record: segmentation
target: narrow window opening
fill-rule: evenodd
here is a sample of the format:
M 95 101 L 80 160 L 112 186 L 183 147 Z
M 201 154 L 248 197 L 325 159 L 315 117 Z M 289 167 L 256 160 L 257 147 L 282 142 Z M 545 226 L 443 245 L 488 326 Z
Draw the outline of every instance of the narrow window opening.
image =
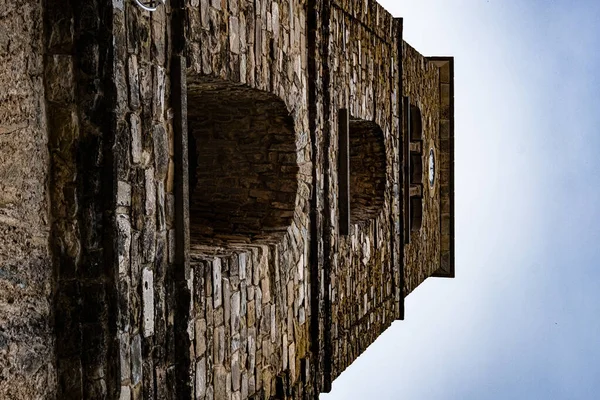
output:
M 410 107 L 410 137 L 411 141 L 419 141 L 423 140 L 422 117 L 420 108 L 415 105 L 411 104 Z

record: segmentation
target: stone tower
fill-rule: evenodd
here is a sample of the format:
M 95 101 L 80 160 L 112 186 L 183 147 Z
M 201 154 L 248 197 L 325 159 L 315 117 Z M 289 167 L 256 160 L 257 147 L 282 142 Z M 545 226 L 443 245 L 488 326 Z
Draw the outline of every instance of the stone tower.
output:
M 1 3 L 0 22 L 0 399 L 313 399 L 331 389 L 331 382 L 395 320 L 404 318 L 404 298 L 427 277 L 454 277 L 453 58 L 423 56 L 402 40 L 402 22 L 371 0 L 173 0 L 150 2 L 139 0 L 17 0 Z

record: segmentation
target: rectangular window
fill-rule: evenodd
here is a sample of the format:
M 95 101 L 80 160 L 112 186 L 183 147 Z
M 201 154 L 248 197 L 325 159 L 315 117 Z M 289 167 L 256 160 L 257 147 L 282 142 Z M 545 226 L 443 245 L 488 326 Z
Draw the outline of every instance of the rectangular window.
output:
M 347 109 L 340 109 L 338 115 L 338 184 L 339 192 L 338 197 L 339 219 L 339 230 L 341 235 L 348 235 L 350 226 L 350 192 L 349 188 L 350 180 L 350 168 L 349 145 L 349 113 Z

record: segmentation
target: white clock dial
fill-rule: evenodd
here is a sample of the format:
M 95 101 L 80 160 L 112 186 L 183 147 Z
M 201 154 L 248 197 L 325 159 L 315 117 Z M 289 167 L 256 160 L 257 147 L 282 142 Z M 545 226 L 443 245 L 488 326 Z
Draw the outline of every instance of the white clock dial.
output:
M 435 179 L 435 163 L 434 150 L 430 148 L 429 157 L 429 180 L 430 186 L 433 186 Z

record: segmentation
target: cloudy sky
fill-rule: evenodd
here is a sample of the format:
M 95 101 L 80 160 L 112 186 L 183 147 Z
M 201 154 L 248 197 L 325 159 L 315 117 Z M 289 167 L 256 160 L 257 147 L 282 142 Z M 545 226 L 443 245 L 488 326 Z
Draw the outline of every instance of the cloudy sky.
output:
M 406 321 L 396 322 L 347 370 L 334 382 L 332 394 L 320 396 L 322 400 L 384 399 L 405 400 L 543 400 L 547 399 L 588 400 L 600 398 L 600 163 L 600 1 L 556 0 L 379 0 L 395 16 L 404 17 L 404 38 L 424 55 L 455 55 L 456 181 L 456 280 L 428 280 L 406 299 Z

